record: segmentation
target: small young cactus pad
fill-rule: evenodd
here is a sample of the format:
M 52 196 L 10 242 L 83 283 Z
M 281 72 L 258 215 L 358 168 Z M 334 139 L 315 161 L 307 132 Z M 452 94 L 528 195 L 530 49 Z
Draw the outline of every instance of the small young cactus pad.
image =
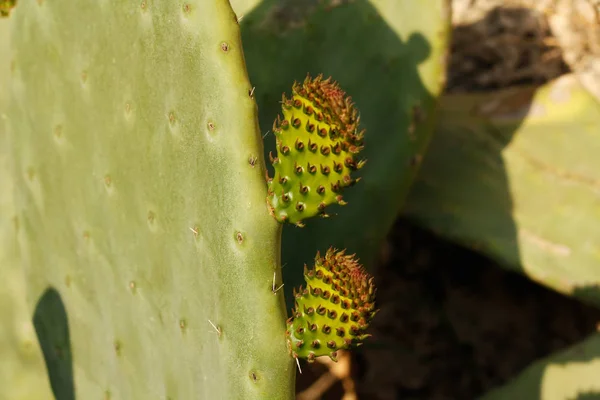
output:
M 305 267 L 305 276 L 307 288 L 300 287 L 299 291 L 294 293 L 295 305 L 292 318 L 288 319 L 286 332 L 289 348 L 293 357 L 306 359 L 311 363 L 316 357 L 328 355 L 335 362 L 338 349 L 349 349 L 360 345 L 370 335 L 366 334 L 366 330 L 375 313 L 375 288 L 373 280 L 353 256 L 330 248 L 324 258 L 317 254 L 314 269 L 310 270 Z
M 5 17 L 9 15 L 13 7 L 14 9 L 15 3 L 16 5 L 16 0 L 0 0 L 0 17 Z
M 312 80 L 309 75 L 302 84 L 294 83 L 292 96 L 289 100 L 283 94 L 282 103 L 283 118 L 279 115 L 273 126 L 273 131 L 276 137 L 277 157 L 270 156 L 275 172 L 274 178 L 268 178 L 268 203 L 272 214 L 279 222 L 287 222 L 303 226 L 302 220 L 317 215 L 326 216 L 325 207 L 334 203 L 345 204 L 342 198 L 342 190 L 358 181 L 351 177 L 351 172 L 363 167 L 365 161 L 356 161 L 355 156 L 362 148 L 364 131 L 358 131 L 359 119 L 358 113 L 349 97 L 329 78 L 325 80 L 321 75 Z

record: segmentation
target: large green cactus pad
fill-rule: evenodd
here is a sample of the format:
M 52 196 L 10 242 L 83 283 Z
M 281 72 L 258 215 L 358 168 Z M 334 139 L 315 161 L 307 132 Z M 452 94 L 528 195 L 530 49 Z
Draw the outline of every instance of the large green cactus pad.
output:
M 567 349 L 536 362 L 524 370 L 521 374 L 505 385 L 491 391 L 479 400 L 529 399 L 536 400 L 571 400 L 600 399 L 600 382 L 598 378 L 600 374 L 600 334 L 596 333 L 585 340 Z
M 490 94 L 447 95 L 443 100 L 440 120 L 430 150 L 408 200 L 404 214 L 437 233 L 485 253 L 511 269 L 521 271 L 534 280 L 565 294 L 573 295 L 600 306 L 600 196 L 600 105 L 582 87 L 573 76 L 565 76 L 537 90 L 533 88 L 512 89 Z
M 372 0 L 339 1 L 289 0 L 279 1 L 265 0 L 253 10 L 244 14 L 241 23 L 248 69 L 260 108 L 260 121 L 264 130 L 266 147 L 272 146 L 273 138 L 267 131 L 280 111 L 281 93 L 289 93 L 289 82 L 303 80 L 307 74 L 330 76 L 350 95 L 360 113 L 361 127 L 365 129 L 365 148 L 360 154 L 360 159 L 367 159 L 367 165 L 355 176 L 364 178 L 356 186 L 346 191 L 344 197 L 348 204 L 343 207 L 332 205 L 327 211 L 331 218 L 311 220 L 302 230 L 292 226 L 283 229 L 283 262 L 293 267 L 311 262 L 316 249 L 325 249 L 332 246 L 358 254 L 367 269 L 372 265 L 381 243 L 398 213 L 427 146 L 435 121 L 436 98 L 444 85 L 445 59 L 449 29 L 449 2 L 442 0 Z M 284 269 L 287 287 L 302 283 L 301 270 L 289 267 Z M 240 0 L 240 9 L 248 10 L 247 3 Z
M 6 118 L 15 203 L 13 235 L 27 282 L 27 297 L 30 311 L 36 306 L 36 327 L 50 371 L 53 389 L 59 398 L 68 398 L 69 387 L 74 387 L 76 399 L 292 399 L 295 368 L 285 342 L 285 311 L 281 292 L 272 293 L 274 271 L 279 284 L 279 224 L 268 214 L 262 141 L 257 125 L 256 106 L 245 70 L 237 20 L 227 1 L 188 1 L 89 2 L 20 0 L 10 17 L 12 36 L 10 99 Z
M 11 400 L 28 400 L 32 399 L 49 400 L 53 398 L 48 381 L 43 358 L 31 319 L 31 313 L 26 300 L 26 285 L 24 275 L 18 260 L 18 249 L 14 230 L 15 207 L 12 194 L 13 190 L 12 178 L 9 173 L 8 146 L 5 125 L 6 117 L 5 112 L 7 103 L 9 68 L 8 58 L 1 55 L 8 55 L 9 37 L 8 20 L 0 20 L 0 361 L 0 378 L 1 398 Z
M 0 354 L 0 381 L 1 393 L 0 398 L 10 400 L 28 400 L 32 399 L 49 400 L 53 398 L 48 381 L 41 350 L 37 340 L 33 324 L 31 320 L 31 312 L 26 300 L 26 281 L 18 261 L 18 251 L 14 233 L 14 207 L 11 196 L 12 190 L 11 180 L 8 171 L 7 158 L 5 154 L 0 154 L 0 178 L 2 194 L 0 198 Z M 0 146 L 5 149 L 6 143 L 2 125 L 0 123 Z

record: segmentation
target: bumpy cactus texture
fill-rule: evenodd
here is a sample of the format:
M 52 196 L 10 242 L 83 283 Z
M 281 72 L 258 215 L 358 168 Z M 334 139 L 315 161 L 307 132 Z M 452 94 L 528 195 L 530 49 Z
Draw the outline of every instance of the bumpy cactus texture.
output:
M 587 93 L 573 76 L 565 76 L 537 90 L 533 88 L 517 89 L 488 94 L 450 95 L 443 99 L 440 123 L 428 156 L 410 195 L 404 214 L 418 223 L 441 235 L 487 254 L 508 268 L 522 272 L 534 280 L 565 294 L 571 295 L 600 306 L 600 210 L 598 206 L 598 190 L 600 179 L 600 105 Z
M 108 2 L 21 0 L 11 14 L 10 99 L 5 119 L 15 204 L 11 234 L 17 245 L 19 266 L 25 274 L 28 308 L 35 313 L 36 327 L 49 366 L 52 386 L 58 398 L 66 398 L 72 386 L 78 399 L 293 399 L 295 366 L 286 348 L 283 295 L 272 291 L 274 271 L 277 285 L 281 283 L 279 256 L 280 225 L 268 214 L 262 139 L 257 124 L 256 105 L 246 73 L 237 19 L 226 0 L 177 2 L 168 1 Z
M 600 382 L 598 378 L 600 374 L 600 334 L 596 333 L 585 340 L 565 350 L 538 361 L 527 368 L 518 376 L 508 383 L 490 392 L 480 399 L 484 400 L 525 399 L 548 400 L 573 400 L 596 399 L 600 398 Z
M 356 180 L 351 177 L 351 173 L 364 166 L 364 161 L 356 161 L 355 157 L 362 148 L 364 132 L 358 130 L 359 120 L 358 113 L 350 99 L 331 78 L 325 79 L 320 75 L 314 79 L 307 77 L 302 84 L 294 82 L 292 98 L 282 97 L 282 116 L 278 116 L 273 125 L 273 132 L 276 139 L 277 157 L 270 156 L 275 172 L 274 178 L 268 179 L 269 206 L 272 214 L 277 220 L 303 226 L 303 220 L 318 215 L 325 217 L 329 216 L 325 212 L 326 207 L 334 203 L 345 205 L 342 194 L 343 189 L 354 184 Z
M 9 32 L 7 20 L 0 20 L 0 361 L 0 398 L 12 400 L 29 400 L 33 399 L 48 400 L 53 399 L 44 364 L 43 356 L 36 337 L 25 295 L 25 278 L 18 261 L 18 248 L 15 235 L 15 207 L 12 195 L 13 190 L 12 179 L 9 172 L 7 133 L 5 128 L 7 97 L 8 93 L 6 88 L 8 84 L 9 68 L 8 56 Z
M 350 95 L 360 113 L 360 128 L 366 130 L 364 147 L 359 159 L 367 159 L 367 165 L 354 176 L 363 178 L 356 186 L 345 191 L 344 199 L 348 204 L 343 207 L 333 206 L 327 209 L 331 219 L 313 218 L 302 230 L 288 224 L 283 231 L 283 263 L 291 266 L 311 262 L 317 249 L 325 249 L 332 246 L 358 254 L 368 270 L 376 258 L 381 244 L 398 213 L 429 142 L 435 122 L 437 97 L 444 83 L 445 57 L 449 30 L 449 3 L 445 0 L 371 0 L 337 1 L 287 0 L 279 1 L 265 0 L 250 12 L 245 1 L 240 3 L 242 34 L 249 73 L 260 108 L 260 120 L 267 152 L 275 150 L 271 125 L 281 111 L 281 93 L 289 93 L 289 83 L 322 73 L 335 79 L 343 90 Z M 297 286 L 303 282 L 301 270 L 284 267 L 286 288 Z
M 0 179 L 3 193 L 0 197 L 0 282 L 0 360 L 0 381 L 1 393 L 0 398 L 12 400 L 28 400 L 33 399 L 48 400 L 53 399 L 49 384 L 42 354 L 31 319 L 32 314 L 26 300 L 25 293 L 26 284 L 23 272 L 18 262 L 18 250 L 14 233 L 14 206 L 10 197 L 11 187 L 6 155 L 0 153 Z M 0 123 L 0 146 L 5 146 L 4 133 Z
M 340 251 L 330 248 L 323 258 L 317 253 L 314 269 L 309 270 L 305 267 L 306 289 L 301 287 L 295 295 L 295 307 L 287 324 L 286 334 L 290 351 L 294 358 L 303 358 L 311 362 L 317 357 L 326 355 L 336 362 L 337 350 L 348 349 L 361 345 L 366 338 L 370 336 L 366 332 L 368 326 L 375 314 L 375 287 L 372 279 L 353 255 L 346 255 L 344 251 Z

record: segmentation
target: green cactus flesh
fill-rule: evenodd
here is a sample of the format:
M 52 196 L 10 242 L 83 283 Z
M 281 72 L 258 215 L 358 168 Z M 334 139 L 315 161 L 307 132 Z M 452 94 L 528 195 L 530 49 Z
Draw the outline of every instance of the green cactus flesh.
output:
M 7 97 L 8 93 L 7 88 L 10 68 L 9 57 L 1 56 L 9 54 L 9 31 L 8 20 L 4 19 L 0 21 L 0 361 L 0 398 L 10 400 L 48 400 L 53 398 L 49 384 L 43 356 L 39 346 L 31 319 L 31 311 L 27 303 L 25 276 L 19 262 L 17 241 L 14 233 L 16 228 L 15 209 L 12 178 L 10 174 L 7 137 L 5 128 Z
M 538 88 L 513 88 L 494 93 L 449 95 L 443 99 L 438 129 L 406 205 L 403 215 L 440 235 L 486 254 L 507 268 L 521 272 L 535 281 L 600 307 L 600 210 L 598 206 L 598 191 L 600 179 L 600 106 L 593 96 L 585 90 L 573 75 L 568 75 Z
M 23 271 L 18 260 L 18 248 L 14 234 L 15 228 L 15 209 L 10 196 L 12 192 L 11 178 L 8 172 L 8 157 L 0 150 L 0 179 L 2 194 L 0 198 L 0 355 L 0 398 L 11 400 L 48 400 L 53 399 L 49 384 L 42 354 L 31 319 L 31 310 L 27 303 L 26 290 L 27 285 Z M 5 137 L 2 124 L 0 124 L 0 149 L 6 149 Z
M 351 176 L 351 172 L 361 168 L 365 161 L 355 161 L 355 156 L 362 148 L 363 132 L 358 132 L 359 116 L 351 101 L 339 87 L 337 83 L 325 80 L 321 75 L 314 79 L 307 77 L 302 84 L 294 83 L 292 97 L 288 99 L 283 95 L 282 106 L 283 117 L 278 116 L 272 128 L 276 139 L 277 157 L 270 156 L 275 170 L 275 177 L 268 179 L 268 200 L 272 215 L 280 222 L 287 222 L 302 226 L 302 220 L 317 215 L 326 217 L 325 208 L 332 203 L 344 205 L 342 190 L 356 182 Z
M 373 280 L 353 256 L 330 248 L 324 257 L 317 255 L 314 269 L 310 270 L 305 267 L 305 276 L 307 287 L 295 293 L 295 307 L 287 324 L 287 335 L 289 349 L 293 357 L 307 359 L 310 363 L 317 357 L 326 355 L 335 361 L 338 350 L 352 348 L 358 346 L 369 336 L 365 331 L 375 314 L 375 288 Z
M 365 130 L 365 145 L 359 156 L 368 161 L 366 167 L 352 175 L 363 179 L 354 187 L 344 191 L 344 199 L 348 204 L 342 208 L 332 204 L 326 212 L 333 217 L 325 219 L 314 218 L 301 230 L 290 224 L 284 225 L 282 257 L 284 264 L 294 265 L 312 262 L 316 249 L 343 248 L 359 255 L 364 266 L 370 269 L 379 252 L 380 246 L 396 218 L 426 150 L 435 124 L 437 98 L 444 84 L 445 56 L 449 35 L 449 0 L 386 0 L 324 1 L 300 0 L 262 1 L 251 12 L 246 1 L 238 0 L 246 58 L 252 83 L 256 86 L 255 95 L 260 106 L 260 120 L 265 136 L 265 148 L 275 154 L 275 140 L 267 131 L 281 110 L 281 93 L 289 93 L 290 82 L 303 80 L 309 72 L 313 77 L 321 73 L 333 77 L 352 99 L 360 113 L 360 127 Z M 286 287 L 298 286 L 302 281 L 302 273 L 292 268 L 284 268 Z
M 285 331 L 286 314 L 282 292 L 272 289 L 281 282 L 279 253 L 281 225 L 270 216 L 266 205 L 265 165 L 255 103 L 245 68 L 238 22 L 227 0 L 174 2 L 165 0 L 126 2 L 52 0 L 48 1 L 20 0 L 7 20 L 11 28 L 9 98 L 4 118 L 10 179 L 14 184 L 14 202 L 9 233 L 15 244 L 15 262 L 24 275 L 22 293 L 29 314 L 21 318 L 30 322 L 35 308 L 35 325 L 48 367 L 52 388 L 57 399 L 211 399 L 293 399 L 295 366 L 287 350 Z M 0 353 L 0 374 L 5 365 L 4 353 Z
M 492 390 L 479 399 L 484 400 L 525 399 L 548 400 L 572 400 L 595 399 L 600 398 L 600 382 L 598 378 L 600 374 L 600 333 L 595 333 L 586 339 L 562 351 L 535 362 L 506 384 Z

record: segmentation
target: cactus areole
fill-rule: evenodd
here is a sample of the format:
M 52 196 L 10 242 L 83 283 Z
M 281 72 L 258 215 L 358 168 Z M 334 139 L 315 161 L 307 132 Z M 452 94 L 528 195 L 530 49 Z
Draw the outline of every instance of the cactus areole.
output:
M 305 277 L 308 287 L 295 292 L 295 307 L 291 317 L 287 322 L 286 333 L 290 352 L 293 357 L 306 359 L 311 363 L 316 357 L 328 355 L 335 362 L 338 349 L 348 349 L 358 346 L 370 335 L 366 334 L 366 330 L 375 313 L 375 288 L 373 280 L 353 256 L 330 248 L 324 258 L 317 254 L 314 269 L 310 270 L 305 267 Z
M 313 80 L 309 75 L 302 84 L 294 83 L 292 98 L 282 97 L 282 109 L 283 117 L 278 116 L 272 128 L 276 138 L 277 157 L 270 156 L 275 172 L 274 178 L 267 177 L 268 187 L 268 203 L 271 214 L 280 222 L 287 222 L 303 226 L 302 220 L 317 215 L 326 217 L 325 208 L 332 203 L 343 205 L 342 190 L 359 180 L 351 178 L 351 172 L 361 168 L 366 161 L 356 161 L 355 157 L 363 147 L 363 131 L 358 132 L 359 118 L 358 113 L 349 97 L 339 88 L 338 84 L 320 75 Z

